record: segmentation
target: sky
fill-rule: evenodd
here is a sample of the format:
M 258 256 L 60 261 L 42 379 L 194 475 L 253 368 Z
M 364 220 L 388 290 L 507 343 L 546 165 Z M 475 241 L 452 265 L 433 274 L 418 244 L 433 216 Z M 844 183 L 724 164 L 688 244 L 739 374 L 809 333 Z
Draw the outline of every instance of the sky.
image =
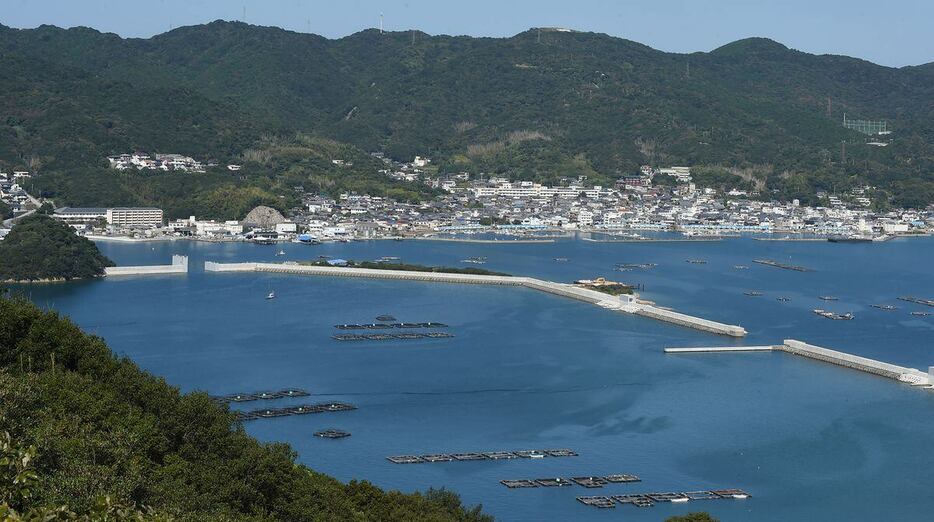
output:
M 598 32 L 632 40 L 669 52 L 709 51 L 734 40 L 754 36 L 769 37 L 797 50 L 818 54 L 840 54 L 861 58 L 886 66 L 917 65 L 934 61 L 934 0 L 562 0 L 209 0 L 0 0 L 0 24 L 28 29 L 45 23 L 62 27 L 85 26 L 127 37 L 149 37 L 183 25 L 194 25 L 219 19 L 240 21 L 339 38 L 367 28 L 377 27 L 382 12 L 385 30 L 417 29 L 432 34 L 504 37 L 535 27 L 559 27 Z

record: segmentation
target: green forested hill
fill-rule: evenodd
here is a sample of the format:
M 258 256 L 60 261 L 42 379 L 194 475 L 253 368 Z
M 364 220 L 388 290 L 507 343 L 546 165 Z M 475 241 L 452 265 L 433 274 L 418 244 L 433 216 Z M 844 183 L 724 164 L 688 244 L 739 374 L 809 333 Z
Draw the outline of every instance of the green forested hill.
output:
M 0 281 L 20 281 L 84 279 L 102 276 L 106 267 L 115 265 L 112 261 L 100 253 L 95 244 L 87 238 L 77 236 L 71 227 L 47 215 L 35 214 L 22 219 L 0 243 Z
M 456 494 L 441 490 L 418 495 L 384 491 L 368 483 L 355 481 L 345 484 L 296 463 L 296 453 L 284 443 L 262 444 L 246 434 L 227 408 L 216 405 L 205 393 L 184 394 L 125 359 L 116 357 L 100 338 L 84 334 L 77 326 L 53 312 L 43 311 L 27 301 L 0 296 L 0 520 L 70 520 L 287 521 L 376 521 L 487 522 L 492 520 L 478 509 L 465 509 Z
M 185 92 L 214 107 L 223 107 L 216 121 L 202 125 L 244 130 L 219 137 L 218 153 L 235 154 L 245 136 L 296 130 L 336 139 L 365 151 L 382 150 L 401 160 L 428 153 L 445 170 L 483 171 L 544 180 L 585 174 L 595 181 L 607 181 L 644 163 L 719 166 L 778 190 L 785 197 L 807 196 L 817 189 L 842 190 L 855 183 L 873 183 L 893 192 L 897 204 L 921 205 L 934 200 L 934 70 L 931 65 L 894 69 L 847 57 L 809 55 L 765 39 L 743 39 L 707 53 L 668 54 L 634 42 L 599 34 L 531 30 L 506 39 L 434 36 L 416 32 L 384 33 L 370 29 L 338 40 L 239 23 L 217 22 L 182 28 L 148 39 L 125 39 L 87 29 L 64 30 L 46 26 L 31 30 L 0 29 L 0 54 L 72 67 L 102 81 L 161 92 Z M 894 133 L 887 148 L 866 146 L 866 137 L 840 126 L 844 111 L 850 118 L 885 119 Z M 156 146 L 177 146 L 176 137 L 163 136 Z

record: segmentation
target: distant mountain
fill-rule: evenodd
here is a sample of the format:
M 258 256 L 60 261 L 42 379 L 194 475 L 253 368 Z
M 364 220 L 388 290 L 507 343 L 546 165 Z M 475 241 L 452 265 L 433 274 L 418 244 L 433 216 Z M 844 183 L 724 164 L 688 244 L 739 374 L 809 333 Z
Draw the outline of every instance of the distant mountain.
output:
M 372 29 L 335 40 L 273 28 L 221 21 L 177 29 L 149 39 L 125 39 L 84 28 L 66 30 L 45 26 L 32 30 L 0 29 L 0 56 L 35 68 L 21 73 L 40 82 L 41 90 L 60 94 L 69 100 L 68 118 L 97 120 L 105 114 L 124 125 L 121 140 L 93 125 L 79 125 L 77 136 L 104 150 L 136 142 L 186 152 L 185 145 L 219 156 L 234 155 L 262 133 L 301 131 L 345 142 L 366 151 L 381 150 L 399 159 L 429 154 L 443 170 L 481 171 L 546 181 L 582 175 L 604 183 L 643 164 L 686 164 L 720 168 L 777 191 L 780 197 L 811 197 L 816 190 L 843 190 L 856 184 L 872 183 L 894 194 L 894 203 L 921 206 L 934 200 L 934 64 L 894 69 L 847 57 L 802 53 L 761 37 L 737 41 L 708 53 L 674 54 L 603 34 L 532 30 L 504 39 L 438 36 L 415 32 L 383 33 Z M 0 160 L 45 154 L 43 136 L 55 133 L 54 114 L 11 124 L 34 129 L 34 139 L 0 150 Z M 888 147 L 866 146 L 867 137 L 840 125 L 845 112 L 849 118 L 886 120 L 893 133 Z M 27 113 L 28 99 L 0 92 L 0 104 Z M 173 123 L 148 129 L 139 119 L 153 119 L 163 105 Z M 141 108 L 114 100 L 146 100 Z

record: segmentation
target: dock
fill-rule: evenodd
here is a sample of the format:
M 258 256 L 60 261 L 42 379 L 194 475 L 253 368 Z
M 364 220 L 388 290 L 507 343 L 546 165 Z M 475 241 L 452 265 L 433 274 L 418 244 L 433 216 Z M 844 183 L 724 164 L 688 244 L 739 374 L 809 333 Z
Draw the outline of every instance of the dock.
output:
M 133 266 L 105 267 L 105 276 L 152 275 L 177 274 L 188 274 L 188 257 L 181 255 L 173 255 L 171 265 Z
M 934 300 L 928 299 L 923 299 L 915 297 L 909 296 L 902 296 L 897 298 L 903 301 L 930 306 L 934 307 Z
M 744 337 L 747 331 L 740 326 L 721 323 L 657 307 L 652 304 L 641 301 L 630 295 L 613 296 L 605 293 L 571 284 L 560 283 L 528 277 L 485 275 L 374 269 L 343 267 L 330 267 L 281 263 L 219 263 L 207 261 L 204 267 L 206 273 L 261 272 L 287 274 L 366 278 L 468 284 L 475 284 L 522 287 L 585 302 L 608 309 L 642 316 L 678 325 L 732 337 Z
M 715 353 L 744 352 L 759 352 L 774 351 L 783 352 L 841 366 L 891 379 L 914 386 L 923 387 L 934 391 L 934 367 L 930 368 L 929 372 L 925 373 L 915 368 L 904 367 L 810 344 L 796 340 L 784 340 L 782 345 L 760 346 L 713 347 L 677 348 L 665 348 L 664 353 L 670 354 Z
M 811 272 L 815 270 L 806 267 L 778 262 L 770 259 L 754 259 L 753 262 L 759 264 L 787 270 L 802 272 Z

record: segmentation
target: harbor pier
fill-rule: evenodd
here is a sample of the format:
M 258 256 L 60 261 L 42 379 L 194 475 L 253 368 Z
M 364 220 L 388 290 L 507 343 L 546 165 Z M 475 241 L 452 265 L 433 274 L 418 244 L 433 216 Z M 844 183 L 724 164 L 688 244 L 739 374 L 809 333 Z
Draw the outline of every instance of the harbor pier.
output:
M 343 267 L 330 267 L 294 264 L 266 263 L 219 263 L 207 261 L 205 265 L 205 272 L 263 272 L 340 277 L 351 277 L 452 283 L 512 286 L 524 287 L 589 303 L 609 309 L 643 316 L 670 323 L 732 337 L 742 337 L 746 335 L 745 329 L 740 326 L 725 324 L 663 309 L 637 299 L 630 295 L 614 296 L 594 290 L 573 285 L 526 277 L 389 270 Z
M 147 275 L 174 274 L 187 274 L 188 270 L 188 257 L 181 255 L 173 255 L 171 265 L 131 266 L 105 267 L 105 276 Z

